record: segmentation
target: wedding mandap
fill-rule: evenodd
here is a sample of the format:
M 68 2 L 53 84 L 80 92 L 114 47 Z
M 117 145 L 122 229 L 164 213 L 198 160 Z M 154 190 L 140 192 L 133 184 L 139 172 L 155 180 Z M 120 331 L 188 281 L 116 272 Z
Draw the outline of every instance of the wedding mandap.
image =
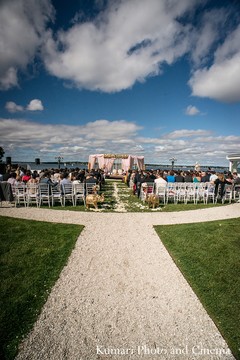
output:
M 90 170 L 96 168 L 102 169 L 107 175 L 114 176 L 121 176 L 129 170 L 136 168 L 140 170 L 144 170 L 144 156 L 140 156 L 123 154 L 95 154 L 89 155 L 88 168 Z

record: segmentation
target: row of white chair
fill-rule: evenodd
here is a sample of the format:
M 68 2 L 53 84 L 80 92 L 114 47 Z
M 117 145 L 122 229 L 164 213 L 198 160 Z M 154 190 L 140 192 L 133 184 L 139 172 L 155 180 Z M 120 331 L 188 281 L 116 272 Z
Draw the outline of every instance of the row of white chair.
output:
M 215 194 L 215 184 L 209 183 L 180 183 L 176 182 L 176 183 L 157 184 L 153 183 L 145 183 L 141 184 L 141 188 L 140 195 L 141 200 L 145 202 L 148 195 L 150 194 L 154 194 L 158 196 L 160 201 L 166 204 L 170 201 L 174 203 L 183 202 L 185 203 L 192 202 L 195 204 L 199 202 L 207 203 L 211 201 L 211 202 L 216 203 L 220 198 L 223 204 L 227 199 L 230 203 L 233 199 L 236 200 L 238 196 L 239 198 L 240 188 L 235 187 L 232 185 L 225 185 L 223 193 L 223 197 L 221 197 L 221 187 L 219 186 L 217 194 Z
M 72 183 L 60 185 L 58 183 L 54 187 L 44 183 L 40 183 L 35 185 L 19 185 L 12 188 L 15 204 L 15 206 L 23 204 L 24 206 L 28 206 L 34 204 L 38 207 L 44 204 L 48 204 L 49 207 L 54 205 L 56 203 L 60 203 L 62 207 L 66 205 L 66 201 L 70 201 L 74 207 L 76 206 L 78 201 L 82 201 L 85 206 L 85 201 L 86 195 L 94 192 L 94 186 L 97 185 L 92 183 L 86 184 L 82 183 L 72 184 Z

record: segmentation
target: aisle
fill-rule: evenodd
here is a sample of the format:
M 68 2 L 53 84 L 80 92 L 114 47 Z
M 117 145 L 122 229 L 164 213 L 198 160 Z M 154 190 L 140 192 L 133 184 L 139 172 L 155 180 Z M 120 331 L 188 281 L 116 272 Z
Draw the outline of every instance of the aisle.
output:
M 66 360 L 123 359 L 182 359 L 234 359 L 218 331 L 165 249 L 152 227 L 153 215 L 158 215 L 160 221 L 161 214 L 103 214 L 99 213 L 83 214 L 72 213 L 71 218 L 63 211 L 47 210 L 48 218 L 54 217 L 67 222 L 84 223 L 86 227 L 81 234 L 67 265 L 53 289 L 39 319 L 36 323 L 17 359 Z M 40 208 L 31 213 L 39 215 L 44 214 Z M 174 213 L 173 217 L 181 219 L 181 214 Z M 209 351 L 216 354 L 210 358 Z

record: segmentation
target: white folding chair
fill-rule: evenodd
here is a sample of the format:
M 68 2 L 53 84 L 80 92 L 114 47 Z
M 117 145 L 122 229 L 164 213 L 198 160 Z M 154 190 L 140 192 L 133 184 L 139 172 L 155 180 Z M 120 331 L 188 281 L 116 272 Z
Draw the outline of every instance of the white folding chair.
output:
M 36 204 L 37 207 L 39 207 L 39 195 L 38 184 L 28 184 L 26 188 L 26 200 L 27 206 L 34 204 Z
M 27 197 L 26 189 L 26 185 L 25 185 L 20 184 L 15 187 L 15 196 L 14 194 L 15 200 L 15 208 L 18 205 L 24 204 L 25 208 L 27 204 L 26 195 Z
M 173 201 L 174 204 L 176 204 L 178 200 L 177 194 L 176 183 L 170 182 L 168 184 L 167 182 L 166 198 L 166 203 L 170 202 L 169 201 L 169 200 Z
M 215 184 L 209 183 L 205 183 L 207 184 L 206 186 L 204 198 L 204 202 L 207 204 L 209 201 L 209 200 L 213 202 L 214 204 L 215 200 Z
M 63 195 L 60 189 L 60 185 L 58 184 L 55 186 L 51 187 L 51 195 L 52 201 L 52 205 L 53 207 L 55 203 L 60 203 L 62 207 L 63 205 Z
M 186 203 L 186 183 L 182 182 L 177 182 L 176 181 L 175 186 L 177 193 L 177 202 L 182 202 Z
M 148 195 L 150 194 L 154 194 L 154 183 L 152 182 L 145 182 L 141 184 L 140 193 L 140 199 L 144 202 L 145 202 Z
M 90 194 L 96 193 L 96 185 L 98 184 L 94 183 L 85 183 L 86 189 L 86 197 L 89 193 Z
M 196 192 L 196 187 L 194 183 L 185 183 L 186 188 L 186 192 L 185 203 L 187 204 L 189 202 L 194 202 L 192 203 L 196 204 L 196 197 L 197 199 Z
M 73 184 L 71 183 L 67 183 L 69 184 L 62 184 L 61 186 L 62 192 L 62 196 L 63 206 L 65 206 L 66 202 L 66 200 L 71 201 L 74 206 L 75 201 L 74 203 L 74 197 Z
M 230 204 L 232 201 L 233 197 L 233 193 L 234 189 L 232 184 L 225 184 L 224 191 L 222 199 L 222 203 L 224 203 L 228 200 Z
M 215 195 L 215 203 L 217 203 L 219 199 L 223 204 L 226 201 L 224 200 L 229 200 L 229 204 L 232 200 L 233 194 L 232 196 L 233 189 L 233 185 L 223 184 L 219 184 L 218 187 L 217 191 Z M 227 190 L 227 194 L 226 192 Z
M 240 184 L 235 184 L 233 190 L 233 197 L 234 201 L 240 201 Z
M 160 202 L 161 200 L 164 204 L 165 206 L 166 200 L 166 184 L 155 184 L 156 188 L 155 186 L 155 193 L 158 197 Z
M 39 183 L 38 190 L 39 188 L 39 206 L 44 205 L 42 204 L 47 203 L 49 207 L 51 206 L 52 202 L 52 197 L 50 185 L 45 183 Z
M 212 198 L 212 195 L 214 195 L 214 188 L 212 192 L 212 184 L 208 183 L 200 182 L 195 182 L 197 183 L 193 183 L 195 188 L 195 203 L 201 202 L 206 203 L 208 202 L 208 199 Z
M 77 184 L 73 184 L 74 200 L 74 206 L 76 206 L 78 200 L 82 200 L 85 206 L 85 190 L 84 183 L 79 183 Z

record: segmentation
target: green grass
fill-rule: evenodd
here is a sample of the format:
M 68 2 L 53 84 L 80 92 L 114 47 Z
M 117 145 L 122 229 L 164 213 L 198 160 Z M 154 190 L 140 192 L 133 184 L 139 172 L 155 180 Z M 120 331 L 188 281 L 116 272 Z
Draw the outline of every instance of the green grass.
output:
M 101 212 L 112 212 L 116 211 L 117 203 L 115 197 L 113 196 L 114 190 L 114 183 L 117 185 L 119 198 L 124 204 L 127 212 L 164 212 L 183 211 L 199 209 L 222 206 L 227 206 L 228 202 L 224 204 L 220 203 L 215 204 L 211 203 L 206 204 L 202 203 L 194 204 L 193 202 L 188 204 L 180 203 L 175 204 L 169 203 L 165 205 L 162 203 L 158 206 L 154 210 L 149 208 L 147 204 L 142 202 L 132 191 L 126 184 L 119 180 L 106 180 L 101 192 L 99 193 L 104 193 L 105 197 L 104 203 L 99 203 L 98 207 Z M 56 204 L 50 209 L 58 210 L 79 211 L 83 211 L 85 212 L 94 210 L 92 208 L 88 209 L 87 210 L 82 201 L 78 202 L 77 206 L 73 206 L 70 202 L 66 202 L 66 206 L 64 208 L 60 204 Z M 43 208 L 49 208 L 47 204 L 40 207 Z
M 240 313 L 239 309 L 240 289 L 240 248 L 239 219 L 233 219 L 202 223 L 161 226 L 156 226 L 155 228 L 159 236 L 175 262 L 180 269 L 219 329 L 237 359 L 240 359 Z
M 32 327 L 38 316 L 42 307 L 46 300 L 50 290 L 58 278 L 61 271 L 66 263 L 69 256 L 83 227 L 79 225 L 60 224 L 16 219 L 5 217 L 0 217 L 0 226 L 1 230 L 0 239 L 0 274 L 1 278 L 0 289 L 0 358 L 9 360 L 15 357 L 19 343 Z
M 209 204 L 199 203 L 198 204 L 190 203 L 186 204 L 182 203 L 172 204 L 174 203 L 169 203 L 165 205 L 161 202 L 159 206 L 154 210 L 149 208 L 147 204 L 142 202 L 137 196 L 133 194 L 132 190 L 128 188 L 126 184 L 119 182 L 117 184 L 119 191 L 119 196 L 121 201 L 123 201 L 128 212 L 158 212 L 162 211 L 163 212 L 184 211 L 191 210 L 221 206 L 227 206 L 223 204 L 217 203 L 219 204 L 207 203 Z

